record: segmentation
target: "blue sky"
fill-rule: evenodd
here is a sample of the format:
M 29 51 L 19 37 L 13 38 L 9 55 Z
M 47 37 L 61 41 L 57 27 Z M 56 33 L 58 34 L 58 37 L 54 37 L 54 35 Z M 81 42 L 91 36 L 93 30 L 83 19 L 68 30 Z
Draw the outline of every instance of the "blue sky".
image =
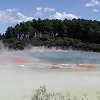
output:
M 100 21 L 100 0 L 1 0 L 0 3 L 0 32 L 3 33 L 5 32 L 7 27 L 9 26 L 13 26 L 20 22 L 25 21 L 32 20 L 33 18 L 37 19 L 38 18 L 42 18 L 42 19 L 46 18 L 53 19 L 61 19 L 63 20 L 65 18 L 69 19 L 78 18 L 82 18 L 96 20 Z

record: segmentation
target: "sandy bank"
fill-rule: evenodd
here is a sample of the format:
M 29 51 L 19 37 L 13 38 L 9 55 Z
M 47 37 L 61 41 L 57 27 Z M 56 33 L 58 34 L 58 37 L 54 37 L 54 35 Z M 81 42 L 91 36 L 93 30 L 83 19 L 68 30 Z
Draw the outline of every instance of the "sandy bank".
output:
M 45 85 L 49 91 L 61 92 L 65 92 L 67 91 L 71 93 L 72 95 L 81 96 L 85 93 L 87 93 L 91 99 L 92 100 L 96 100 L 96 92 L 100 90 L 100 71 L 94 70 L 88 71 L 90 70 L 84 71 L 86 70 L 82 71 L 81 70 L 75 71 L 55 69 L 41 69 L 27 68 L 19 67 L 13 64 L 4 65 L 0 65 L 0 100 L 30 100 L 30 98 L 32 94 L 33 90 L 38 88 L 41 86 Z

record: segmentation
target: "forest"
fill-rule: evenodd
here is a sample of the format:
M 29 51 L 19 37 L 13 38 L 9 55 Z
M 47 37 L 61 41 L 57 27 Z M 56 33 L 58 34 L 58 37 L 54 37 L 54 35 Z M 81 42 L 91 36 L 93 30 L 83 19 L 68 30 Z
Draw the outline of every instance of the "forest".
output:
M 36 46 L 44 46 L 49 48 L 52 47 L 60 48 L 65 50 L 66 49 L 81 50 L 90 51 L 99 52 L 100 50 L 100 21 L 93 20 L 79 19 L 74 19 L 70 20 L 66 19 L 62 20 L 54 19 L 42 19 L 38 18 L 40 19 L 33 19 L 32 21 L 22 22 L 18 24 L 17 23 L 14 27 L 12 26 L 8 27 L 5 33 L 0 35 L 0 39 L 2 40 L 5 45 L 6 46 L 7 46 L 11 49 L 18 49 L 23 50 L 27 45 Z

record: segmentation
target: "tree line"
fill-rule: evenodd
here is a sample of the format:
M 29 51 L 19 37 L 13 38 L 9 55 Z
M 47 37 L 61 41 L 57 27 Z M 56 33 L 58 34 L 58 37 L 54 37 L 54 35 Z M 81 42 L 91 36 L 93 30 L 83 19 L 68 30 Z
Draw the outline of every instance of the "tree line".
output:
M 83 50 L 100 51 L 100 22 L 95 20 L 76 19 L 69 20 L 67 19 L 62 20 L 54 19 L 43 19 L 43 20 L 39 18 L 38 20 L 34 19 L 32 21 L 22 22 L 21 23 L 16 25 L 13 28 L 12 26 L 8 27 L 5 33 L 6 34 L 0 35 L 0 37 L 3 41 L 6 44 L 4 45 L 9 45 L 10 48 L 19 49 L 23 49 L 26 45 L 30 44 L 34 46 L 40 46 L 53 47 L 51 46 L 59 47 L 63 49 L 67 49 L 69 48 Z

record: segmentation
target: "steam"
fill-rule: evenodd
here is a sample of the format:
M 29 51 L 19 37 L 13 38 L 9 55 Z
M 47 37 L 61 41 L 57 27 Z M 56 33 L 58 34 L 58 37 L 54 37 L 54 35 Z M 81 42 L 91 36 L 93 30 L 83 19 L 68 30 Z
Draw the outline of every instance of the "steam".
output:
M 3 64 L 11 64 L 9 65 L 13 64 L 20 67 L 38 67 L 36 68 L 43 66 L 44 67 L 45 66 L 49 66 L 50 63 L 47 62 L 38 58 L 39 57 L 35 57 L 33 54 L 32 56 L 32 53 L 39 52 L 44 52 L 45 48 L 44 50 L 44 47 L 33 47 L 30 45 L 26 46 L 23 51 L 22 49 L 21 51 L 19 50 L 15 51 L 17 50 L 12 50 L 10 49 L 1 42 L 3 41 L 0 41 L 0 52 L 1 50 L 0 55 L 0 65 Z
M 28 67 L 45 68 L 74 68 L 78 67 L 85 68 L 83 67 L 88 68 L 86 67 L 91 68 L 95 66 L 93 64 L 93 66 L 84 64 L 86 65 L 82 66 L 84 65 L 77 65 L 81 63 L 78 62 L 82 62 L 81 64 L 87 63 L 87 61 L 89 65 L 90 62 L 90 64 L 94 62 L 94 61 L 98 62 L 100 57 L 99 57 L 100 55 L 98 54 L 96 54 L 88 52 L 77 51 L 65 50 L 53 48 L 48 48 L 41 46 L 43 47 L 33 47 L 32 45 L 28 45 L 23 49 L 25 50 L 16 50 L 10 49 L 1 42 L 3 41 L 0 41 L 0 64 L 13 64 L 20 67 Z M 96 65 L 96 66 L 100 66 L 100 65 Z M 93 57 L 94 55 L 94 59 Z M 88 55 L 90 56 L 87 56 Z M 86 58 L 87 57 L 89 58 Z M 97 60 L 94 60 L 95 59 Z
M 56 52 L 60 52 L 60 48 L 59 50 L 57 50 L 54 48 L 51 49 L 43 47 L 33 47 L 32 45 L 28 45 L 24 48 L 25 49 L 20 51 L 20 50 L 15 51 L 17 50 L 12 50 L 5 46 L 4 45 L 1 40 L 0 43 L 0 52 L 1 50 L 0 55 L 0 64 L 13 64 L 19 67 L 28 67 L 43 68 L 52 68 L 54 65 L 56 69 L 56 67 L 60 67 L 59 68 L 62 66 L 65 66 L 65 65 L 58 65 L 58 63 L 48 61 L 46 58 L 44 59 L 41 58 L 41 54 L 45 55 L 47 57 L 48 55 L 48 57 L 52 54 L 49 54 L 55 51 Z M 66 66 L 70 67 L 69 66 L 69 63 L 68 66 L 66 63 Z M 44 54 L 46 53 L 47 55 Z
M 2 41 L 0 41 L 0 51 L 9 51 L 8 47 L 6 45 L 5 47 Z

